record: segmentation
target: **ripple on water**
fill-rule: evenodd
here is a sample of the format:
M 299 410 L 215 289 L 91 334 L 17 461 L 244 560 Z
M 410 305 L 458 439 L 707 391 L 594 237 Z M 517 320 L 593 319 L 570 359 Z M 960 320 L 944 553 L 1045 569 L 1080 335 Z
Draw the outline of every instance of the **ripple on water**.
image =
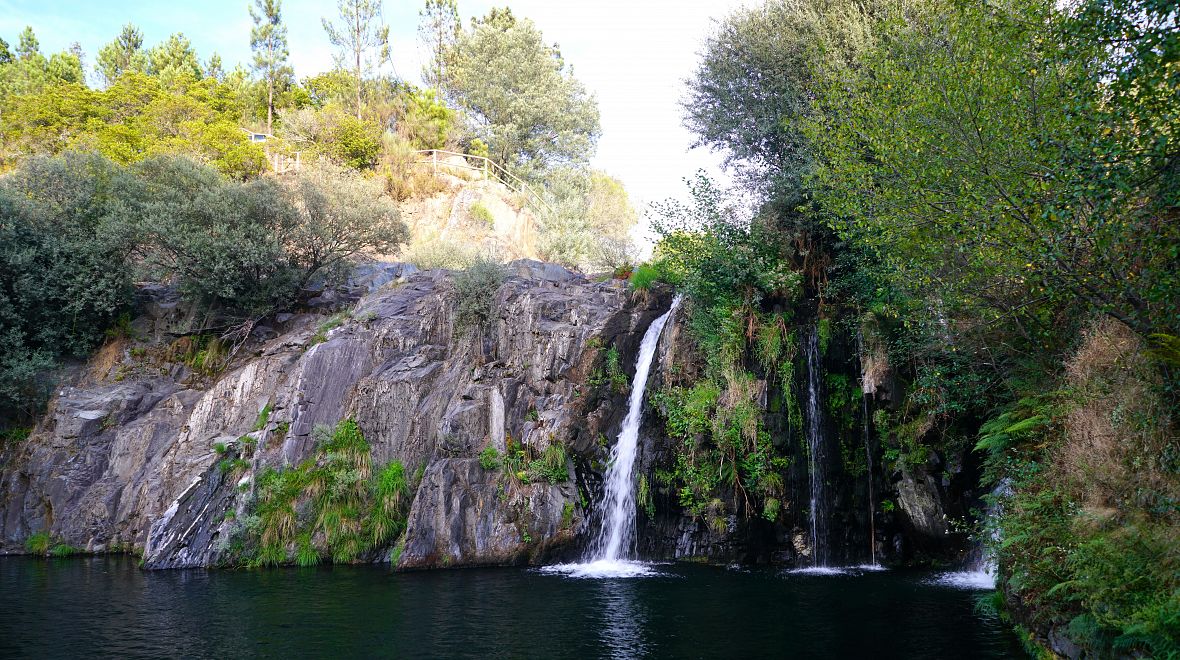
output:
M 616 578 L 656 577 L 665 575 L 654 568 L 653 564 L 635 561 L 617 560 L 598 560 L 593 562 L 550 565 L 539 569 L 541 573 L 560 574 L 575 578 L 587 578 L 591 579 Z

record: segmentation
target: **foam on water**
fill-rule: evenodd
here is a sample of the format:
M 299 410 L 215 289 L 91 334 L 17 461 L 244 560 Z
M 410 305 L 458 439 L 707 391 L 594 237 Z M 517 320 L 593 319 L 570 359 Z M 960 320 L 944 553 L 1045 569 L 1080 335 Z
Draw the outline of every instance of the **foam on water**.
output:
M 958 571 L 940 574 L 929 580 L 930 584 L 962 589 L 979 590 L 995 590 L 995 578 L 991 573 L 984 571 Z
M 542 567 L 539 572 L 551 574 L 560 574 L 575 578 L 589 578 L 594 579 L 619 578 L 655 577 L 663 575 L 652 564 L 636 561 L 604 559 L 583 563 L 559 564 Z
M 788 574 L 797 575 L 824 576 L 845 575 L 852 572 L 852 567 L 811 566 L 813 567 L 808 567 L 793 569 L 787 571 Z

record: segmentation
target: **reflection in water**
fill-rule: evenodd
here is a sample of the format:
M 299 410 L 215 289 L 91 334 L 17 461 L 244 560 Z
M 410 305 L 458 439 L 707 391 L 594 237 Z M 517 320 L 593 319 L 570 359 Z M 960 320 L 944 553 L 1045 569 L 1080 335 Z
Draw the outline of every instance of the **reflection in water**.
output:
M 636 582 L 632 580 L 614 579 L 607 579 L 596 582 L 600 589 L 601 610 L 603 617 L 600 638 L 604 647 L 610 650 L 609 656 L 613 658 L 633 658 L 647 655 L 648 647 L 644 637 L 644 632 L 647 627 L 647 609 L 642 605 L 636 592 Z
M 629 658 L 633 657 L 758 658 L 988 659 L 1017 657 L 1021 649 L 1000 621 L 974 611 L 977 592 L 931 583 L 931 572 L 848 570 L 837 576 L 750 568 L 735 570 L 680 564 L 659 565 L 658 573 L 642 579 L 581 579 L 537 570 L 491 569 L 394 573 L 387 567 L 359 566 L 247 571 L 140 571 L 133 558 L 110 557 L 52 560 L 0 556 L 0 657 L 157 657 L 506 658 Z

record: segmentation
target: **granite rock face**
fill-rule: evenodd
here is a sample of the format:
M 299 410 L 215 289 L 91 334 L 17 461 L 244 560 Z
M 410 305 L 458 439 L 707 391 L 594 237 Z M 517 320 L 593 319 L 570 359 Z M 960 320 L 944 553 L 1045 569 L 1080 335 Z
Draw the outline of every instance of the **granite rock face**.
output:
M 164 290 L 151 291 L 134 326 L 149 345 L 124 349 L 117 364 L 100 375 L 62 388 L 30 439 L 0 455 L 0 552 L 21 552 L 27 536 L 45 530 L 56 540 L 88 550 L 140 549 L 148 568 L 217 565 L 260 470 L 298 464 L 315 453 L 314 428 L 353 418 L 370 444 L 375 467 L 397 459 L 417 478 L 398 565 L 408 568 L 521 563 L 577 542 L 586 527 L 583 503 L 593 492 L 604 450 L 599 439 L 617 429 L 626 401 L 586 385 L 604 347 L 616 347 L 628 372 L 646 326 L 668 307 L 667 295 L 632 295 L 622 282 L 595 282 L 554 265 L 517 260 L 495 294 L 496 319 L 484 329 L 456 328 L 456 294 L 451 274 L 386 264 L 365 268 L 341 290 L 320 292 L 308 307 L 315 309 L 335 304 L 348 315 L 333 328 L 324 314 L 286 314 L 254 332 L 217 376 L 202 375 L 170 358 L 169 340 L 195 326 L 194 318 Z M 538 453 L 555 442 L 567 447 L 571 481 L 521 483 L 480 467 L 477 455 L 489 444 L 503 451 L 510 439 Z M 249 442 L 248 468 L 224 470 L 224 453 L 233 454 Z M 389 547 L 369 558 L 389 558 Z

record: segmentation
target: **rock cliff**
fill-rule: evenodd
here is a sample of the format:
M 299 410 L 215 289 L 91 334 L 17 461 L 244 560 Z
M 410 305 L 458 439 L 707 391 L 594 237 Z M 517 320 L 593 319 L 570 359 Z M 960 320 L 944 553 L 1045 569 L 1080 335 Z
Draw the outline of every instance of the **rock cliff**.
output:
M 632 295 L 621 281 L 595 282 L 557 266 L 517 260 L 495 294 L 496 316 L 486 328 L 457 328 L 454 277 L 446 271 L 417 272 L 400 264 L 369 265 L 343 289 L 322 292 L 311 303 L 344 309 L 328 323 L 323 313 L 280 314 L 270 326 L 258 326 L 217 373 L 202 371 L 199 360 L 180 360 L 184 339 L 201 323 L 159 287 L 146 289 L 135 340 L 108 345 L 84 373 L 56 393 L 47 414 L 27 441 L 0 455 L 0 552 L 20 552 L 27 537 L 45 531 L 54 539 L 89 551 L 142 550 L 146 568 L 214 565 L 223 562 L 264 470 L 294 466 L 314 456 L 316 427 L 353 419 L 370 445 L 374 466 L 400 460 L 409 474 L 413 495 L 400 545 L 376 548 L 362 558 L 380 561 L 394 555 L 403 568 L 517 563 L 540 559 L 577 541 L 605 450 L 601 440 L 616 429 L 624 411 L 623 398 L 587 384 L 606 347 L 615 347 L 628 371 L 644 328 L 668 306 L 666 295 Z M 568 449 L 568 481 L 505 479 L 504 469 L 484 469 L 477 457 L 489 444 L 504 453 L 510 443 L 536 456 L 555 443 Z

